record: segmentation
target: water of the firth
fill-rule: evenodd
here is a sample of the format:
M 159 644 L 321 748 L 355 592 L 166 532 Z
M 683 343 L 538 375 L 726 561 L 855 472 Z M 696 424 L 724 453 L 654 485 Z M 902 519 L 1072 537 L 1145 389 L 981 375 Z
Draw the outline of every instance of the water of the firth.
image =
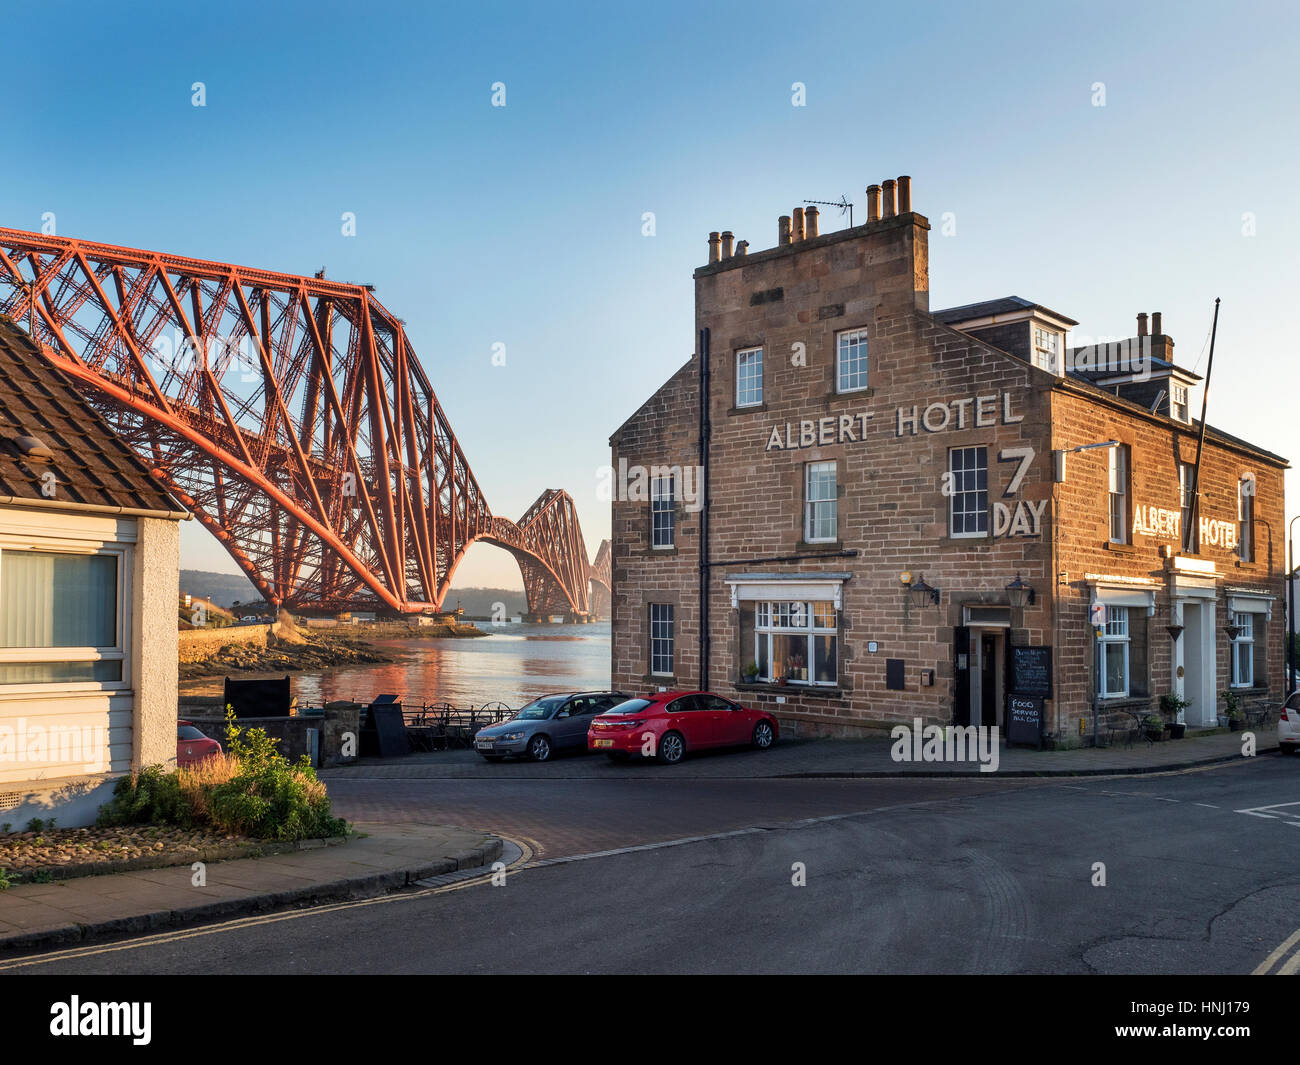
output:
M 395 693 L 409 704 L 444 701 L 459 706 L 479 705 L 498 700 L 516 708 L 540 694 L 554 691 L 608 688 L 610 680 L 610 627 L 608 623 L 581 625 L 477 624 L 491 635 L 475 638 L 394 640 L 374 641 L 398 661 L 291 674 L 293 691 L 302 703 L 313 705 L 345 699 L 367 702 L 380 693 Z M 182 694 L 219 695 L 222 689 L 222 677 L 182 682 Z

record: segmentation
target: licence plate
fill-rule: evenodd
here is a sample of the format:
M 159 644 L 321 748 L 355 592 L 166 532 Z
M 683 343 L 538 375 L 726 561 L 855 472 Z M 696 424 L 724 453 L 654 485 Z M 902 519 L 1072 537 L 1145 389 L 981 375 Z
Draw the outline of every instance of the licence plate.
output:
M 476 741 L 476 748 L 490 750 L 494 747 L 492 741 Z
M 613 739 L 596 739 L 594 742 L 594 746 L 598 748 L 613 747 L 614 743 Z

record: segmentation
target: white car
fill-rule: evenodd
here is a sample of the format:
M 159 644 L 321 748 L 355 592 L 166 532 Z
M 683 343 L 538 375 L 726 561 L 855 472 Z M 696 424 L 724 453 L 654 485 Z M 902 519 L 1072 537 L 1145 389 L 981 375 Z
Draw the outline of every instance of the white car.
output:
M 1300 691 L 1295 691 L 1286 701 L 1280 712 L 1278 727 L 1278 739 L 1281 750 L 1285 753 L 1295 753 L 1300 752 Z

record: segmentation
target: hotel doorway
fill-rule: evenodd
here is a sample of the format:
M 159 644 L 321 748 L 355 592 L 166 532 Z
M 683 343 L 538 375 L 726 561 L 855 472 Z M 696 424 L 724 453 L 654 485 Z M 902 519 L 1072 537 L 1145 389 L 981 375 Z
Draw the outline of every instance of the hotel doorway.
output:
M 954 702 L 954 723 L 959 725 L 1003 726 L 1006 686 L 1006 666 L 1009 643 L 1010 610 L 1006 607 L 966 607 L 963 612 L 966 624 L 954 629 L 954 647 L 956 652 Z

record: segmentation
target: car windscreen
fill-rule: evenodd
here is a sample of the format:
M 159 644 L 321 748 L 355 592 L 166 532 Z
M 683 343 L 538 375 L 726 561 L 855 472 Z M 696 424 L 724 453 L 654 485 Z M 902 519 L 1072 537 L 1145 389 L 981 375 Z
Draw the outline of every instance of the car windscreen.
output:
M 620 703 L 603 712 L 602 716 L 635 714 L 645 709 L 651 705 L 651 701 L 639 698 L 633 698 Z
M 204 734 L 196 727 L 189 725 L 178 726 L 178 739 L 183 740 L 198 740 L 206 738 Z
M 526 705 L 515 714 L 515 720 L 542 720 L 550 718 L 552 714 L 565 704 L 570 697 L 566 695 L 542 697 Z

